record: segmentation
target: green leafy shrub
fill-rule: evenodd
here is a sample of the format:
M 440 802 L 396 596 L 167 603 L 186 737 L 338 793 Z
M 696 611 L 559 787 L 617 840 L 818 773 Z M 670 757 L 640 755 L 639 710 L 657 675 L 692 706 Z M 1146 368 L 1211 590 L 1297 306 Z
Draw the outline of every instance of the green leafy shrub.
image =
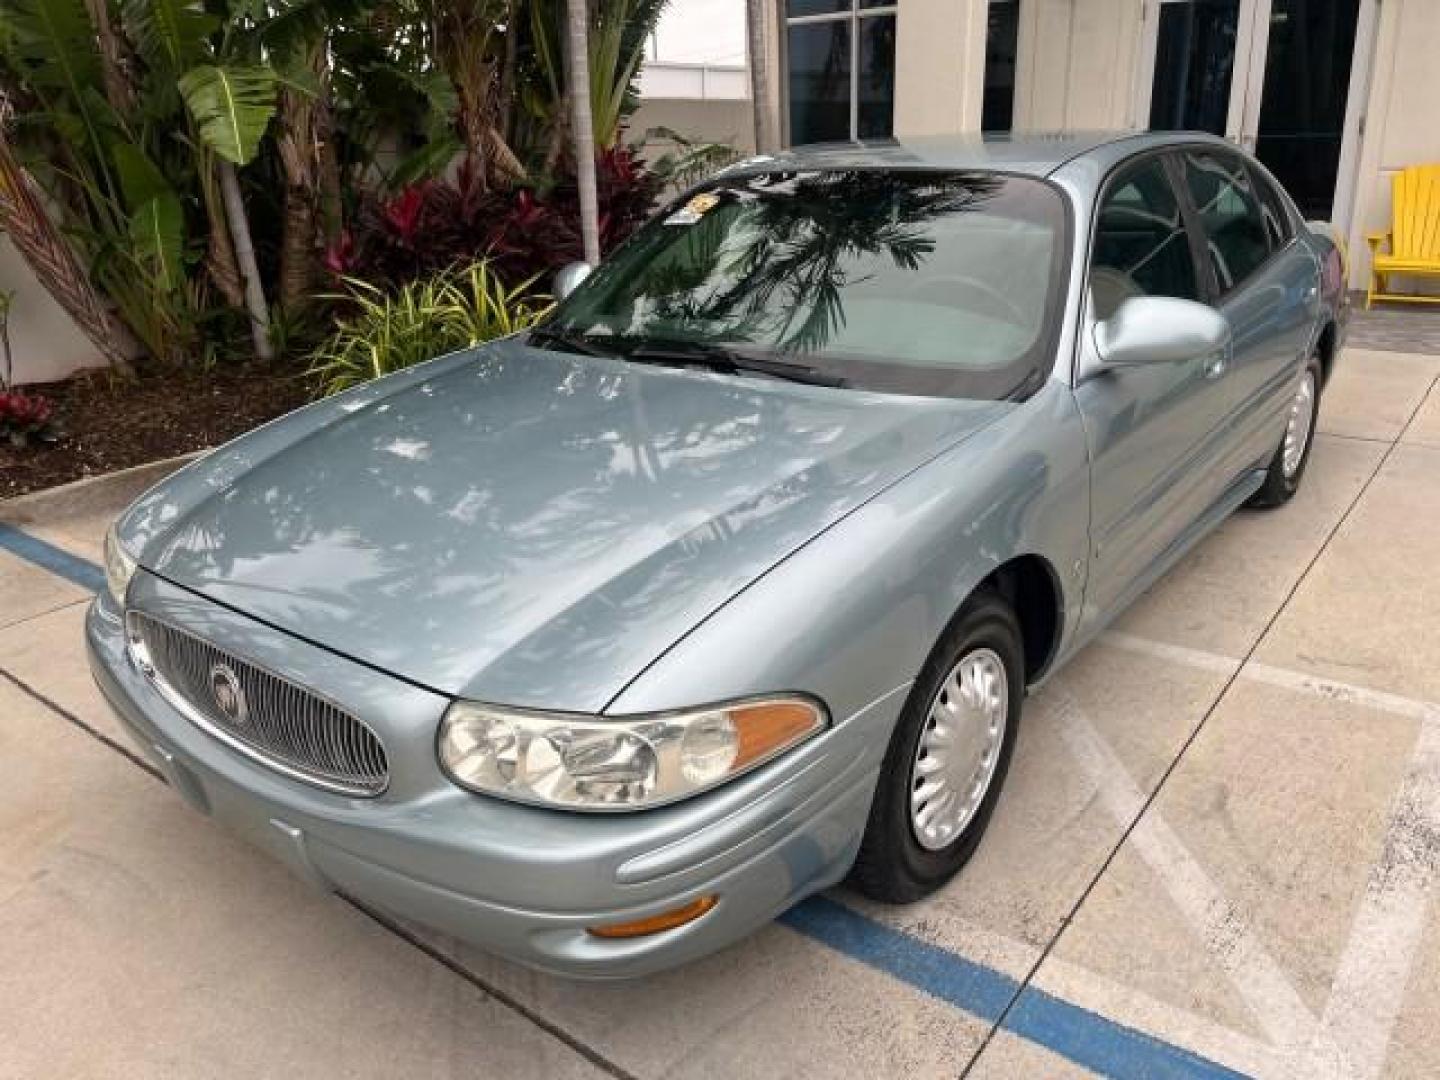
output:
M 312 354 L 310 369 L 320 396 L 327 396 L 384 375 L 445 354 L 508 335 L 531 326 L 550 310 L 550 298 L 529 292 L 533 279 L 509 289 L 496 275 L 485 260 L 452 269 L 409 283 L 392 294 L 360 279 L 344 278 L 349 292 L 334 298 L 351 308 L 329 340 Z

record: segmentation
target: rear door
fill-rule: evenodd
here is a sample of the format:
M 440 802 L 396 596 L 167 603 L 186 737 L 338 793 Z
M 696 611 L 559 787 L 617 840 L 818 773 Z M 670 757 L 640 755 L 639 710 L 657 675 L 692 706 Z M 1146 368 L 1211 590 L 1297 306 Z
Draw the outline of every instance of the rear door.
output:
M 1229 321 L 1234 341 L 1230 367 L 1216 387 L 1223 396 L 1223 411 L 1207 456 L 1210 494 L 1216 499 L 1245 473 L 1268 462 L 1283 435 L 1284 413 L 1292 394 L 1301 359 L 1308 351 L 1318 297 L 1319 269 L 1313 256 L 1296 235 L 1297 225 L 1285 200 L 1259 171 L 1251 168 L 1238 153 L 1206 147 L 1186 150 L 1179 155 L 1184 190 L 1203 240 L 1205 272 L 1214 305 Z
M 1090 617 L 1103 617 L 1128 601 L 1145 581 L 1150 570 L 1205 507 L 1208 492 L 1206 456 L 1228 403 L 1215 389 L 1226 369 L 1224 354 L 1106 371 L 1087 378 L 1075 388 L 1076 401 L 1085 421 L 1092 468 L 1091 568 L 1085 608 Z M 1152 154 L 1120 168 L 1105 185 L 1093 227 L 1085 334 L 1132 296 L 1154 295 L 1204 302 L 1210 297 L 1196 231 L 1177 189 L 1178 173 L 1167 154 Z

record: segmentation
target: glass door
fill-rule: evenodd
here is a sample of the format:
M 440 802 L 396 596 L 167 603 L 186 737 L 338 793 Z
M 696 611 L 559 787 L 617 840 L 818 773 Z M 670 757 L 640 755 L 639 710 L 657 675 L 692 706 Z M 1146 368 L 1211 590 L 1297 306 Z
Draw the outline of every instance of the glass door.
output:
M 1261 89 L 1257 108 L 1247 108 L 1240 138 L 1286 187 L 1307 219 L 1331 219 L 1346 128 L 1348 97 L 1356 43 L 1360 0 L 1269 0 L 1264 60 L 1249 81 Z
M 1153 75 L 1149 89 L 1148 127 L 1152 130 L 1197 130 L 1235 137 L 1239 110 L 1231 107 L 1243 100 L 1243 79 L 1236 80 L 1236 62 L 1241 46 L 1242 14 L 1248 15 L 1253 0 L 1166 0 L 1159 4 L 1154 24 Z
M 1201 130 L 1226 137 L 1250 149 L 1285 185 L 1308 218 L 1332 217 L 1343 152 L 1356 125 L 1348 123 L 1349 92 L 1362 0 L 1148 0 L 1142 54 L 1153 66 L 1140 72 L 1137 116 L 1152 130 Z

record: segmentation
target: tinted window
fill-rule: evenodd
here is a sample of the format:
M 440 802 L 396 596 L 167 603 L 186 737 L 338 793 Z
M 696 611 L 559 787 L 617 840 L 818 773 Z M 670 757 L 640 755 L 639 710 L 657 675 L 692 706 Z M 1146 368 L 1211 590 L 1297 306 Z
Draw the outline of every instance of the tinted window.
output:
M 1222 135 L 1226 124 L 1241 15 L 1241 0 L 1189 0 L 1160 4 L 1149 127 L 1153 130 L 1202 130 Z
M 988 8 L 988 17 L 981 126 L 983 131 L 1010 131 L 1013 125 L 1014 102 L 1018 51 L 1019 0 L 992 0 Z
M 1051 371 L 1057 300 L 1066 246 L 1064 204 L 1056 191 L 1038 180 L 977 172 L 818 170 L 767 174 L 717 181 L 700 195 L 660 213 L 599 268 L 558 310 L 550 326 L 620 354 L 645 343 L 723 347 L 744 355 L 808 365 L 859 388 L 997 400 L 1022 393 Z
M 896 20 L 894 16 L 876 16 L 857 20 L 859 36 L 857 94 L 857 138 L 865 139 L 890 137 L 893 130 Z
M 842 140 L 850 137 L 851 50 L 850 40 L 851 21 L 845 20 L 789 26 L 787 56 L 789 76 L 790 138 L 793 144 Z
M 1195 267 L 1179 203 L 1161 158 L 1155 157 L 1121 173 L 1107 189 L 1098 216 L 1090 276 L 1093 309 L 1096 319 L 1108 318 L 1123 300 L 1134 296 L 1149 295 L 1198 300 L 1200 296 Z
M 788 0 L 785 32 L 789 119 L 788 139 L 792 145 L 858 139 L 888 139 L 893 131 L 895 76 L 896 18 L 892 7 L 877 10 L 872 0 L 863 0 L 857 5 L 850 0 Z
M 1261 206 L 1267 234 L 1272 250 L 1277 250 L 1289 242 L 1293 235 L 1293 222 L 1284 197 L 1276 186 L 1257 171 L 1252 168 L 1251 173 Z
M 1220 293 L 1226 293 L 1243 282 L 1269 256 L 1270 246 L 1259 201 L 1253 189 L 1250 173 L 1239 158 L 1229 154 L 1187 153 L 1183 157 L 1186 182 L 1204 232 L 1209 259 Z

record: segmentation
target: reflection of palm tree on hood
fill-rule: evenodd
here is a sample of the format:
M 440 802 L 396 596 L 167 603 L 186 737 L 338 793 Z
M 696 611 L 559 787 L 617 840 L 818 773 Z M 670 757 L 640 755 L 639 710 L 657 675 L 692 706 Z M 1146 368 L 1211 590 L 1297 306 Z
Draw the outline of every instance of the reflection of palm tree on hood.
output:
M 975 210 L 1000 190 L 1002 179 L 978 174 L 923 175 L 856 171 L 772 175 L 750 183 L 741 198 L 754 198 L 753 236 L 725 269 L 733 285 L 699 298 L 682 289 L 659 302 L 658 314 L 680 322 L 733 322 L 728 335 L 741 342 L 755 336 L 761 323 L 783 310 L 783 323 L 764 335 L 787 352 L 822 348 L 845 319 L 840 290 L 850 283 L 851 263 L 860 255 L 887 255 L 899 268 L 916 271 L 935 246 L 929 225 L 945 215 Z M 724 215 L 708 215 L 694 226 L 687 242 L 697 246 L 700 258 L 689 263 L 705 275 L 714 270 L 713 248 L 732 224 Z

